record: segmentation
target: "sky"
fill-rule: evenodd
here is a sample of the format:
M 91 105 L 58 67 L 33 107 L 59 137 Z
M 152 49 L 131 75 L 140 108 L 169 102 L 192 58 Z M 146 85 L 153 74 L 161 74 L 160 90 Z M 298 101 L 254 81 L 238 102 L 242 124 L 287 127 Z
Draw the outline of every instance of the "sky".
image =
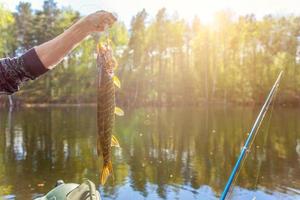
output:
M 200 18 L 202 22 L 207 23 L 211 22 L 215 13 L 221 10 L 229 10 L 238 15 L 242 15 L 252 13 L 256 15 L 259 18 L 267 14 L 281 15 L 292 14 L 300 14 L 300 0 L 56 0 L 59 7 L 70 6 L 74 9 L 79 11 L 84 15 L 85 15 L 94 11 L 103 9 L 115 12 L 120 20 L 124 22 L 128 26 L 130 23 L 132 17 L 139 11 L 145 8 L 149 15 L 153 18 L 158 10 L 163 7 L 167 8 L 168 13 L 171 15 L 176 11 L 180 17 L 190 20 L 196 15 Z M 1 3 L 11 10 L 15 10 L 16 5 L 21 1 L 19 0 L 0 0 Z M 42 8 L 43 0 L 21 0 L 24 1 L 31 2 L 33 8 L 36 9 Z

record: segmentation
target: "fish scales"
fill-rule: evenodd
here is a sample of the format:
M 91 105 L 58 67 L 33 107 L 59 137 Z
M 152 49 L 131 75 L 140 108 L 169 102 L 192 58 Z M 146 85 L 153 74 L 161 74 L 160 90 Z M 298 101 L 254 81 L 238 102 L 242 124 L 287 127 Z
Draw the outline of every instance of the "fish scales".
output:
M 101 184 L 104 184 L 109 174 L 113 173 L 112 168 L 111 154 L 112 138 L 113 130 L 115 119 L 115 113 L 114 115 L 115 107 L 115 88 L 113 78 L 113 68 L 114 66 L 112 54 L 110 49 L 104 46 L 99 47 L 97 61 L 98 69 L 99 67 L 98 82 L 97 113 L 98 123 L 97 121 L 98 129 L 98 133 L 97 150 L 98 156 L 102 155 L 103 159 L 103 168 L 100 176 L 100 180 Z

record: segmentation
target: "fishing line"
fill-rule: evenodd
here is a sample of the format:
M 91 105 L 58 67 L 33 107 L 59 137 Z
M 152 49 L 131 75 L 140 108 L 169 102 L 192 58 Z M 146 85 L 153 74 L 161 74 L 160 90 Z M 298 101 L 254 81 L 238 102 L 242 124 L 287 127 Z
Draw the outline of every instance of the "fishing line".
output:
M 244 167 L 246 159 L 247 158 L 249 153 L 251 152 L 251 148 L 257 135 L 259 128 L 261 127 L 262 121 L 261 122 L 256 130 L 256 131 L 252 140 L 250 144 L 246 154 L 242 161 L 240 168 L 239 168 L 237 173 L 232 183 L 234 185 L 236 185 L 237 178 L 239 177 L 241 170 Z M 229 200 L 231 198 L 233 194 L 233 189 L 235 188 L 231 187 L 229 192 L 227 196 L 228 196 Z M 249 134 L 248 132 L 247 136 Z
M 275 92 L 274 99 L 271 106 L 270 113 L 267 124 L 266 128 L 267 127 L 263 142 L 263 145 L 262 146 L 264 147 L 263 150 L 267 149 L 266 148 L 266 146 L 267 140 L 269 136 L 271 120 L 273 115 L 275 105 L 277 100 L 278 90 Z M 255 183 L 255 187 L 257 190 L 258 181 L 259 183 L 259 178 L 262 166 L 263 161 L 260 161 L 259 164 L 258 170 Z
M 273 98 L 273 102 L 271 102 L 271 105 L 268 105 L 267 110 L 270 106 L 270 113 L 266 125 L 267 123 L 266 127 L 267 127 L 265 136 L 263 141 L 263 146 L 265 146 L 267 138 L 268 138 L 270 127 L 271 119 L 273 114 L 275 102 L 276 102 L 278 92 L 278 88 L 277 88 L 274 94 Z M 233 182 L 234 186 L 240 173 L 245 163 L 246 159 L 251 152 L 251 148 L 254 142 L 262 124 L 263 120 L 262 120 L 259 125 L 251 142 L 247 151 L 247 153 L 242 161 L 242 163 Z M 259 176 L 261 170 L 262 162 L 259 163 L 259 164 L 257 176 L 256 175 L 255 188 L 258 184 Z M 233 188 L 232 186 L 228 194 L 229 199 L 232 197 L 233 193 Z

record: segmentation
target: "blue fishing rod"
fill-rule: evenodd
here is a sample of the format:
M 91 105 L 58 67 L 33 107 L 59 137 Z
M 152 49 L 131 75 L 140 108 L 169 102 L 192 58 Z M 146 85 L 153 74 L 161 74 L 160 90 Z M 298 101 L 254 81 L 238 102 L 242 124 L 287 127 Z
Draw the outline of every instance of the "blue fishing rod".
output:
M 244 147 L 243 147 L 234 167 L 228 180 L 220 198 L 220 200 L 225 200 L 228 194 L 233 182 L 237 177 L 238 172 L 243 161 L 247 154 L 247 152 L 251 147 L 252 141 L 253 141 L 264 118 L 265 114 L 266 114 L 274 96 L 279 86 L 280 81 L 283 73 L 283 71 L 281 71 L 268 96 L 257 118 L 256 119 L 254 124 L 245 143 Z

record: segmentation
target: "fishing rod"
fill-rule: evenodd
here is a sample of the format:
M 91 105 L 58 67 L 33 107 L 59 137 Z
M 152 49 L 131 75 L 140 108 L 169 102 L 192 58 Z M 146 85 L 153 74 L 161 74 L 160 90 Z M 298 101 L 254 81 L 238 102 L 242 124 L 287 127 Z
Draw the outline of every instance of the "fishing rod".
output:
M 266 113 L 267 113 L 269 106 L 271 103 L 275 93 L 279 86 L 280 81 L 283 73 L 283 71 L 281 71 L 270 92 L 257 118 L 256 119 L 254 124 L 245 143 L 244 147 L 243 147 L 234 167 L 228 180 L 220 198 L 220 200 L 225 200 L 233 182 L 237 176 L 238 172 L 243 160 L 246 156 L 247 151 L 251 148 L 251 144 L 253 139 L 254 139 Z

